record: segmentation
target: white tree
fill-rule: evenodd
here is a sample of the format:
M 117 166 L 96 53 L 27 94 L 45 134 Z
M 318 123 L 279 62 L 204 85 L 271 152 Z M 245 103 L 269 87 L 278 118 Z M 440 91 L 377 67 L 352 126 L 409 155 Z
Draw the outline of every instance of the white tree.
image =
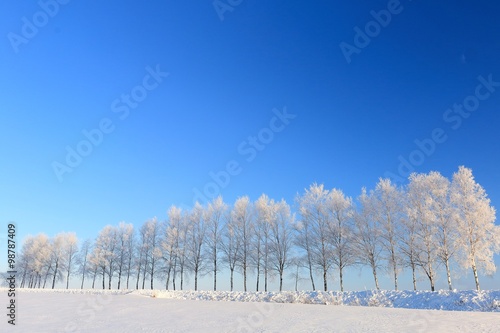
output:
M 275 203 L 267 195 L 262 194 L 254 204 L 255 214 L 255 220 L 253 234 L 253 244 L 252 259 L 253 263 L 256 267 L 257 280 L 256 281 L 256 292 L 259 288 L 261 265 L 264 271 L 264 290 L 267 291 L 268 287 L 269 255 L 270 251 L 269 246 L 270 230 L 274 212 L 273 211 Z
M 131 241 L 133 241 L 133 237 L 134 229 L 132 224 L 128 224 L 124 222 L 120 222 L 116 229 L 117 245 L 117 260 L 118 280 L 117 289 L 121 289 L 121 281 L 123 273 L 127 271 L 127 290 L 128 288 L 128 281 L 129 271 L 131 266 L 132 254 L 133 247 L 131 245 Z
M 312 236 L 312 231 L 311 222 L 307 219 L 302 218 L 297 222 L 293 226 L 295 233 L 294 245 L 298 248 L 304 251 L 305 253 L 300 259 L 299 256 L 296 260 L 297 268 L 298 270 L 299 263 L 303 263 L 307 267 L 313 291 L 316 291 L 315 287 L 313 269 L 313 263 Z M 297 197 L 297 202 L 300 202 L 300 197 Z
M 490 204 L 490 200 L 482 186 L 476 183 L 471 171 L 473 170 L 460 166 L 458 172 L 454 173 L 451 188 L 451 199 L 457 211 L 457 223 L 459 236 L 457 240 L 461 250 L 461 254 L 460 263 L 462 267 L 472 269 L 475 281 L 476 289 L 480 290 L 478 271 L 481 271 L 487 274 L 491 274 L 495 272 L 496 268 L 493 257 L 496 252 L 500 251 L 500 228 L 494 224 L 496 217 L 496 211 Z
M 205 269 L 206 258 L 204 250 L 206 234 L 206 226 L 204 218 L 205 216 L 203 207 L 197 202 L 190 213 L 188 214 L 189 226 L 186 246 L 188 253 L 187 257 L 189 265 L 193 271 L 194 275 L 194 282 L 195 292 L 198 288 L 198 277 Z
M 426 174 L 420 174 L 412 173 L 409 178 L 410 182 L 408 186 L 408 198 L 407 213 L 409 219 L 415 227 L 414 233 L 417 237 L 415 242 L 417 257 L 416 255 L 418 265 L 422 268 L 429 280 L 431 288 L 431 292 L 435 290 L 435 267 L 437 259 L 437 242 L 436 235 L 438 231 L 433 215 L 433 211 L 431 190 L 434 186 L 433 179 Z
M 78 239 L 75 233 L 66 233 L 64 238 L 63 251 L 63 255 L 65 258 L 64 262 L 66 271 L 67 272 L 66 277 L 66 289 L 70 288 L 69 287 L 70 275 L 73 273 L 74 269 L 75 260 L 78 253 Z
M 53 238 L 51 242 L 52 246 L 51 247 L 52 251 L 51 254 L 52 260 L 54 264 L 54 268 L 52 284 L 52 289 L 54 289 L 56 281 L 62 279 L 62 272 L 61 267 L 63 267 L 65 258 L 64 254 L 65 250 L 64 248 L 65 244 L 65 236 L 62 232 Z
M 332 245 L 332 260 L 333 264 L 339 271 L 340 290 L 344 292 L 343 279 L 343 272 L 346 267 L 353 265 L 357 262 L 356 252 L 353 246 L 354 232 L 354 209 L 351 197 L 346 197 L 342 191 L 337 189 L 333 189 L 328 193 L 325 204 L 328 215 L 328 224 L 330 241 Z
M 374 280 L 376 289 L 380 290 L 377 272 L 380 266 L 382 248 L 381 239 L 381 228 L 378 221 L 373 216 L 373 195 L 368 195 L 364 187 L 361 194 L 358 199 L 360 206 L 354 218 L 355 224 L 355 234 L 353 241 L 358 258 L 360 262 L 370 266 Z
M 451 271 L 451 262 L 457 250 L 456 240 L 458 236 L 457 224 L 455 222 L 457 219 L 456 214 L 456 210 L 452 207 L 450 199 L 450 181 L 438 172 L 431 172 L 428 176 L 431 186 L 430 191 L 431 198 L 429 205 L 432 220 L 437 229 L 435 236 L 436 240 L 437 254 L 438 258 L 445 267 L 446 271 L 449 290 L 452 290 Z
M 81 288 L 82 290 L 84 286 L 85 278 L 88 274 L 88 269 L 89 265 L 88 261 L 92 246 L 90 239 L 86 239 L 82 244 L 80 250 L 76 259 L 76 264 L 77 264 L 79 268 L 79 272 L 81 275 Z
M 312 264 L 322 271 L 324 292 L 328 290 L 327 277 L 333 261 L 331 240 L 329 236 L 330 232 L 328 214 L 325 204 L 328 195 L 328 191 L 324 189 L 324 185 L 313 184 L 307 189 L 303 195 L 297 198 L 298 201 L 302 227 L 299 231 L 307 232 L 307 246 L 309 249 L 308 253 Z
M 242 269 L 244 281 L 243 280 L 244 291 L 247 291 L 247 272 L 249 267 L 251 250 L 252 231 L 254 230 L 253 225 L 253 207 L 248 197 L 244 196 L 237 199 L 231 212 L 231 218 L 235 233 L 239 244 L 238 263 L 240 268 Z
M 272 203 L 272 216 L 270 222 L 269 244 L 267 250 L 266 255 L 270 255 L 274 270 L 276 270 L 279 276 L 279 290 L 282 291 L 283 285 L 284 270 L 290 265 L 291 260 L 290 255 L 293 243 L 293 231 L 292 226 L 294 218 L 291 213 L 289 205 L 282 199 L 280 202 Z
M 150 288 L 154 290 L 154 278 L 157 267 L 157 262 L 161 257 L 161 242 L 160 238 L 161 234 L 161 225 L 155 216 L 154 218 L 147 221 L 143 224 L 140 230 L 142 254 L 141 259 L 142 257 L 143 265 L 143 276 L 142 289 L 144 289 L 146 276 L 149 276 L 150 280 Z
M 175 206 L 172 206 L 167 213 L 168 217 L 167 224 L 165 228 L 165 235 L 162 241 L 162 248 L 163 252 L 162 256 L 165 263 L 165 267 L 164 269 L 166 276 L 166 288 L 168 291 L 171 276 L 173 276 L 173 287 L 175 291 L 175 279 L 177 263 L 177 258 L 180 234 L 179 236 L 181 225 L 182 213 L 181 209 Z
M 223 260 L 227 263 L 230 273 L 230 290 L 233 291 L 234 285 L 234 272 L 238 263 L 241 245 L 237 230 L 238 226 L 235 219 L 234 220 L 233 215 L 230 211 L 227 215 L 226 220 L 227 222 L 224 227 L 222 236 L 221 249 L 223 253 Z
M 398 276 L 401 266 L 401 260 L 399 250 L 399 237 L 401 230 L 401 225 L 403 209 L 401 205 L 401 200 L 404 194 L 388 179 L 380 179 L 371 195 L 373 196 L 373 216 L 377 221 L 381 228 L 381 238 L 383 247 L 385 250 L 386 257 L 393 275 L 395 290 L 398 290 Z
M 92 260 L 94 264 L 99 266 L 102 276 L 102 286 L 105 290 L 105 276 L 108 275 L 108 289 L 111 289 L 112 279 L 117 268 L 118 254 L 117 256 L 118 244 L 117 229 L 111 225 L 107 225 L 100 231 L 96 240 L 92 257 Z
M 224 225 L 226 213 L 229 207 L 224 202 L 220 195 L 209 203 L 207 209 L 205 210 L 206 214 L 205 219 L 207 226 L 207 236 L 206 241 L 212 267 L 213 279 L 213 290 L 217 291 L 217 274 L 220 270 L 218 263 L 221 240 L 222 240 L 222 229 Z

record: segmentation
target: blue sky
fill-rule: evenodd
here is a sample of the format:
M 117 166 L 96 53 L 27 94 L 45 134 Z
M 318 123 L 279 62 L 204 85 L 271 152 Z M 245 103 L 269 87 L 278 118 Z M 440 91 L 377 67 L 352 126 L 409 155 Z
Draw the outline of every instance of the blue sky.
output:
M 343 42 L 355 46 L 355 26 L 364 31 L 367 23 L 374 20 L 371 11 L 379 12 L 397 4 L 393 1 L 317 1 L 313 2 L 244 0 L 219 16 L 211 1 L 106 1 L 75 1 L 48 7 L 54 16 L 39 14 L 43 9 L 38 2 L 3 1 L 0 7 L 1 54 L 0 131 L 2 164 L 0 220 L 17 222 L 20 239 L 27 234 L 75 231 L 80 238 L 93 238 L 104 225 L 126 221 L 138 226 L 155 215 L 163 220 L 170 205 L 191 206 L 197 189 L 202 191 L 212 180 L 209 172 L 220 173 L 232 161 L 237 162 L 239 173 L 231 176 L 227 186 L 217 186 L 227 203 L 247 193 L 253 201 L 262 193 L 293 203 L 293 197 L 314 182 L 343 189 L 350 197 L 359 195 L 361 187 L 373 188 L 379 177 L 389 172 L 397 176 L 401 158 L 420 157 L 415 140 L 428 140 L 437 128 L 447 139 L 437 144 L 430 154 L 412 165 L 417 172 L 436 170 L 449 178 L 460 164 L 472 168 L 477 181 L 484 186 L 495 208 L 500 206 L 499 136 L 498 132 L 500 87 L 481 88 L 481 93 L 490 92 L 461 123 L 444 119 L 447 110 L 475 95 L 480 76 L 500 83 L 500 24 L 498 16 L 500 5 L 490 1 L 401 1 L 387 23 L 348 62 L 339 45 Z M 68 146 L 75 150 L 85 137 L 82 132 L 98 128 L 103 120 L 112 127 L 72 171 L 59 179 L 53 169 L 54 162 L 65 163 Z M 295 116 L 255 154 L 248 153 L 250 136 L 265 135 L 277 111 Z M 124 95 L 148 93 L 123 120 Z M 151 91 L 140 87 L 153 70 L 169 73 L 158 81 L 147 79 Z M 498 280 L 484 280 L 483 287 L 498 286 Z M 36 32 L 30 31 L 25 22 L 39 25 Z M 473 287 L 470 275 L 463 287 Z

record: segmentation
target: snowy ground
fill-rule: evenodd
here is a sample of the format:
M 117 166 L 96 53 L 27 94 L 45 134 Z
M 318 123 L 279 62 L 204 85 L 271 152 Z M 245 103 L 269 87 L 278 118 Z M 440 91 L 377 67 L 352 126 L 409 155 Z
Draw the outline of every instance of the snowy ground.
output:
M 472 292 L 416 292 L 385 292 L 378 294 L 377 299 L 369 292 L 345 293 L 297 292 L 272 293 L 210 292 L 110 291 L 62 291 L 20 290 L 17 299 L 18 303 L 17 324 L 14 330 L 7 325 L 5 318 L 0 325 L 0 332 L 205 332 L 382 332 L 497 332 L 500 325 L 499 306 L 490 307 L 492 312 L 474 312 L 385 308 L 380 306 L 413 306 L 441 308 L 440 304 L 455 304 L 455 310 L 464 309 L 485 310 L 484 304 L 500 302 L 500 291 L 478 293 Z M 349 304 L 349 299 L 352 305 L 369 304 L 373 306 L 325 306 L 320 304 Z M 0 293 L 6 294 L 6 289 L 0 289 Z M 314 303 L 318 304 L 298 304 L 299 302 Z M 227 300 L 240 300 L 233 302 Z

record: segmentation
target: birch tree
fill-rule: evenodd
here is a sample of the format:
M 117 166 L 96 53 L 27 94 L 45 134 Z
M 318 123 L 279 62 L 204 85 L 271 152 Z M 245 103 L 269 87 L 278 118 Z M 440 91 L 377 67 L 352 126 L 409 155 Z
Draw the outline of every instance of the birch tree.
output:
M 252 260 L 256 268 L 257 279 L 256 282 L 256 291 L 259 291 L 259 285 L 261 268 L 263 269 L 264 277 L 264 291 L 267 291 L 268 287 L 269 261 L 269 255 L 270 251 L 269 246 L 270 231 L 273 217 L 274 218 L 275 212 L 273 212 L 275 202 L 266 195 L 262 194 L 254 204 L 255 214 L 255 219 L 253 237 L 254 235 L 253 246 Z
M 78 239 L 75 233 L 68 233 L 64 235 L 63 254 L 65 258 L 64 262 L 66 271 L 66 289 L 70 288 L 69 287 L 70 275 L 73 274 L 76 257 L 78 253 Z
M 247 291 L 247 277 L 250 260 L 253 224 L 252 207 L 249 197 L 245 196 L 237 199 L 231 212 L 231 218 L 236 236 L 239 244 L 238 264 L 242 271 L 243 275 L 243 281 L 244 291 Z
M 188 252 L 187 258 L 189 261 L 189 265 L 192 269 L 194 274 L 194 284 L 195 292 L 198 288 L 198 278 L 205 268 L 205 255 L 204 251 L 206 234 L 206 226 L 204 218 L 205 216 L 203 207 L 197 202 L 188 216 L 189 221 L 188 238 L 186 245 Z
M 364 187 L 361 194 L 358 199 L 360 206 L 354 218 L 355 224 L 355 234 L 353 239 L 359 262 L 368 265 L 371 269 L 375 284 L 376 289 L 380 290 L 377 272 L 380 266 L 382 248 L 381 239 L 381 228 L 377 219 L 373 218 L 373 198 L 372 194 L 368 195 Z
M 85 280 L 85 278 L 88 274 L 88 269 L 89 265 L 88 261 L 91 250 L 92 243 L 91 243 L 90 239 L 86 239 L 82 244 L 76 260 L 76 262 L 79 268 L 79 271 L 81 275 L 81 289 L 83 289 Z
M 353 220 L 354 214 L 354 209 L 351 197 L 346 197 L 342 191 L 337 189 L 333 189 L 327 194 L 325 205 L 329 216 L 328 221 L 329 235 L 332 246 L 332 262 L 339 272 L 340 290 L 344 292 L 343 277 L 343 273 L 345 268 L 353 265 L 357 263 L 356 253 L 353 246 L 354 230 L 354 224 Z
M 307 231 L 308 241 L 308 246 L 310 253 L 310 259 L 312 264 L 322 271 L 323 279 L 323 285 L 324 291 L 328 291 L 327 276 L 332 264 L 332 247 L 329 238 L 328 214 L 325 207 L 325 202 L 328 195 L 328 191 L 324 189 L 324 185 L 312 184 L 305 192 L 302 196 L 298 197 L 299 208 L 302 224 L 307 228 L 302 230 Z
M 209 203 L 206 212 L 205 220 L 207 224 L 207 233 L 206 242 L 212 267 L 213 279 L 213 290 L 217 291 L 217 274 L 220 270 L 220 265 L 218 265 L 218 261 L 222 238 L 222 229 L 224 226 L 225 218 L 228 207 L 224 202 L 220 195 Z
M 451 269 L 451 263 L 457 250 L 457 244 L 456 240 L 458 236 L 458 231 L 455 221 L 457 221 L 456 210 L 452 207 L 450 199 L 450 181 L 438 172 L 432 172 L 428 175 L 429 181 L 432 185 L 430 192 L 431 197 L 429 206 L 432 217 L 433 223 L 436 227 L 437 231 L 435 235 L 437 255 L 438 259 L 444 264 L 446 272 L 449 290 L 452 290 Z
M 453 174 L 453 178 L 451 186 L 451 196 L 452 202 L 457 212 L 458 237 L 457 241 L 460 247 L 461 252 L 460 263 L 463 268 L 468 268 L 472 269 L 477 290 L 480 290 L 478 273 L 492 274 L 497 270 L 494 261 L 494 253 L 500 252 L 500 227 L 495 225 L 496 215 L 495 209 L 490 205 L 490 201 L 483 187 L 476 182 L 472 173 L 472 170 L 461 166 L 457 172 Z
M 390 179 L 380 179 L 373 192 L 373 214 L 381 228 L 381 237 L 382 243 L 390 269 L 393 275 L 395 290 L 398 290 L 398 275 L 401 268 L 401 260 L 399 250 L 399 239 L 400 227 L 402 216 L 401 198 L 403 197 L 403 193 L 395 185 L 391 183 Z
M 276 270 L 279 276 L 279 290 L 282 291 L 283 287 L 284 270 L 290 265 L 291 257 L 290 259 L 293 242 L 293 230 L 291 226 L 293 223 L 293 217 L 291 213 L 289 205 L 282 199 L 280 202 L 272 203 L 271 207 L 272 207 L 270 223 L 269 241 L 266 256 L 270 257 L 274 270 Z M 266 292 L 267 290 L 267 282 L 266 284 Z
M 237 222 L 234 218 L 231 210 L 227 217 L 227 222 L 223 230 L 223 240 L 221 244 L 221 248 L 223 253 L 223 258 L 225 262 L 226 262 L 230 272 L 230 291 L 233 291 L 234 285 L 234 272 L 238 263 L 241 245 L 237 230 L 238 228 Z

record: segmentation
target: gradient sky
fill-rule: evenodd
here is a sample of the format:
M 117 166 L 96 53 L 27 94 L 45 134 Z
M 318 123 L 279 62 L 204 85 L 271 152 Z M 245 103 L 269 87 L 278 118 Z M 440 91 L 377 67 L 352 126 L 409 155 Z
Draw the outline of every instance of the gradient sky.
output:
M 388 172 L 397 175 L 401 157 L 407 160 L 418 148 L 414 141 L 432 138 L 432 132 L 439 127 L 447 138 L 413 168 L 418 172 L 439 171 L 448 178 L 462 165 L 472 168 L 477 181 L 486 189 L 494 207 L 500 207 L 499 132 L 500 86 L 493 90 L 461 124 L 444 119 L 448 109 L 475 95 L 480 76 L 500 82 L 500 5 L 493 1 L 401 1 L 390 21 L 347 61 L 339 45 L 343 42 L 354 46 L 355 27 L 362 29 L 375 18 L 369 12 L 387 9 L 393 1 L 266 1 L 246 0 L 219 16 L 211 1 L 72 1 L 57 8 L 50 6 L 52 17 L 39 13 L 42 9 L 36 1 L 8 1 L 0 3 L 0 55 L 0 132 L 2 168 L 0 175 L 0 220 L 17 222 L 20 240 L 28 234 L 75 231 L 81 239 L 94 238 L 104 225 L 127 221 L 138 227 L 153 215 L 165 220 L 170 205 L 192 206 L 196 188 L 202 191 L 211 180 L 210 172 L 225 170 L 229 161 L 237 162 L 239 174 L 231 176 L 228 185 L 218 187 L 226 202 L 233 203 L 238 196 L 248 194 L 253 201 L 263 192 L 276 199 L 285 198 L 289 203 L 314 181 L 342 189 L 347 195 L 357 197 L 362 187 L 373 188 L 379 178 Z M 92 131 L 107 119 L 113 127 L 71 173 L 65 173 L 60 182 L 53 169 L 54 162 L 65 163 L 68 145 L 73 150 L 86 138 L 82 131 Z M 126 104 L 120 99 L 141 85 L 149 70 L 157 68 L 170 74 L 121 120 Z M 265 135 L 277 109 L 296 116 L 256 154 L 250 153 L 249 136 Z M 354 271 L 346 285 L 353 290 L 372 286 L 371 277 Z M 483 288 L 499 288 L 498 272 L 494 280 L 483 278 Z M 456 287 L 474 288 L 471 274 Z M 36 34 L 24 25 L 39 22 Z M 390 288 L 390 279 L 385 277 L 383 287 Z

